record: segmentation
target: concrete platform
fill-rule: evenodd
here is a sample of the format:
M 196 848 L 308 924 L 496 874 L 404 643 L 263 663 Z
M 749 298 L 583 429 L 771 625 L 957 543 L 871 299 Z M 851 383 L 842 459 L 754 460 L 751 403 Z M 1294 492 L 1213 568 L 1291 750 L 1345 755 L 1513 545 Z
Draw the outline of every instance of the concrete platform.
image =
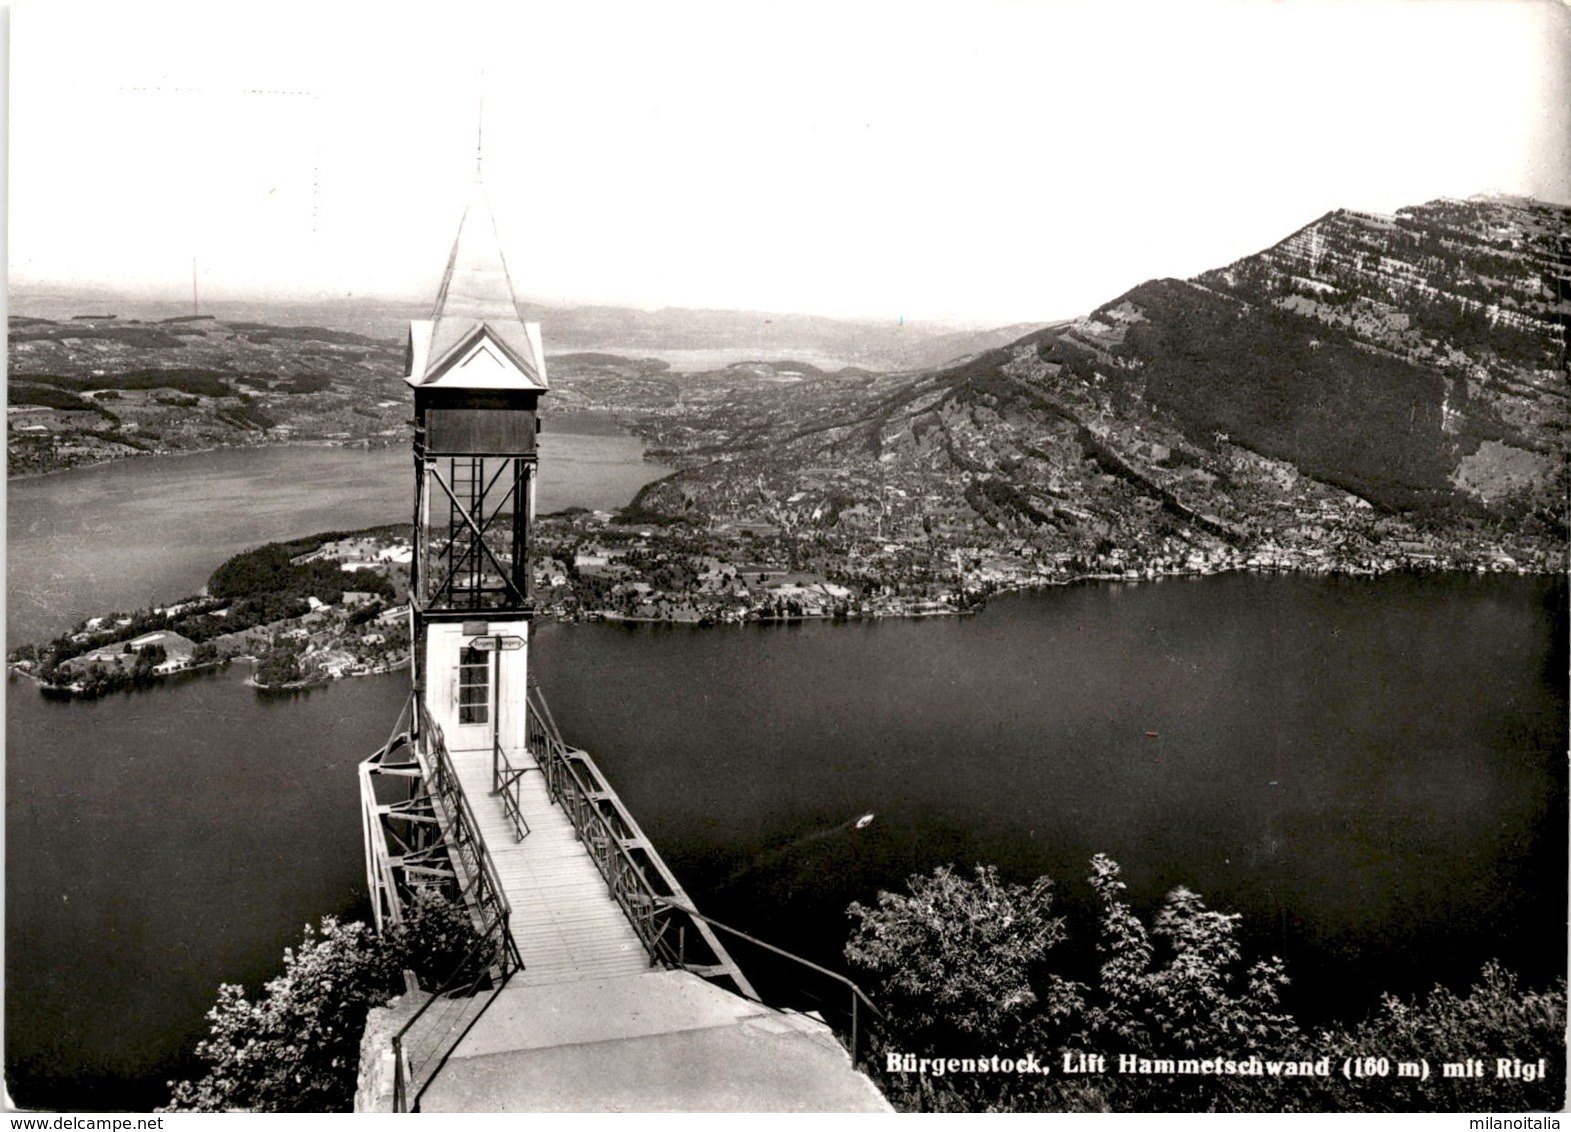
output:
M 412 1087 L 428 1081 L 415 1103 L 426 1112 L 643 1111 L 890 1111 L 890 1107 L 825 1025 L 809 1017 L 764 1006 L 687 971 L 655 968 L 562 809 L 553 803 L 531 756 L 519 755 L 514 764 L 531 768 L 519 782 L 519 802 L 530 832 L 520 840 L 491 789 L 491 755 L 459 751 L 451 761 L 512 911 L 511 928 L 525 965 L 493 1000 L 456 1000 L 422 1017 L 404 1041 Z M 391 1109 L 391 1061 L 371 1033 L 362 1055 L 362 1100 L 365 1110 Z M 440 1056 L 457 1040 L 444 1065 Z
M 887 1102 L 867 1078 L 852 1067 L 849 1056 L 823 1023 L 799 1014 L 778 1011 L 733 994 L 685 971 L 653 971 L 642 974 L 544 985 L 509 985 L 469 1032 L 421 1098 L 419 1109 L 427 1112 L 542 1111 L 891 1111 Z

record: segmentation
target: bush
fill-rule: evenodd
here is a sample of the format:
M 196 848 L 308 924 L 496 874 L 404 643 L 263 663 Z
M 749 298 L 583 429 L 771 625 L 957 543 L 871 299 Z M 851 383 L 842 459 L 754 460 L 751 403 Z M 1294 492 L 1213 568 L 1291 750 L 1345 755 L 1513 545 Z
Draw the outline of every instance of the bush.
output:
M 308 925 L 300 949 L 285 949 L 283 975 L 267 983 L 257 1001 L 248 1000 L 241 985 L 222 984 L 216 1005 L 208 1012 L 211 1035 L 197 1046 L 197 1056 L 213 1066 L 198 1082 L 172 1083 L 171 1111 L 343 1111 L 351 1106 L 358 1070 L 358 1046 L 368 1010 L 385 1003 L 397 992 L 401 970 L 396 952 L 361 923 L 342 924 L 326 916 L 318 933 Z
M 1121 898 L 1125 889 L 1117 863 L 1100 854 L 1092 859 L 1091 885 L 1099 900 L 1098 977 L 1077 1041 L 1086 1051 L 1123 1053 L 1152 1058 L 1246 1058 L 1256 1054 L 1289 1059 L 1299 1052 L 1300 1034 L 1294 1019 L 1281 1010 L 1280 992 L 1288 982 L 1283 962 L 1275 957 L 1254 962 L 1245 970 L 1237 935 L 1242 916 L 1208 910 L 1200 896 L 1181 886 L 1168 894 L 1149 931 Z M 1131 1077 L 1117 1078 L 1106 1099 L 1121 1110 L 1251 1110 L 1273 1107 L 1252 1077 Z
M 1548 992 L 1524 991 L 1514 976 L 1495 961 L 1485 965 L 1477 982 L 1464 997 L 1438 985 L 1424 999 L 1407 1002 L 1388 995 L 1361 1025 L 1320 1035 L 1317 1045 L 1339 1066 L 1348 1057 L 1386 1058 L 1391 1064 L 1390 1075 L 1315 1080 L 1300 1106 L 1317 1111 L 1559 1111 L 1565 1106 L 1566 992 L 1564 981 Z M 1497 1059 L 1515 1060 L 1536 1069 L 1541 1058 L 1549 1072 L 1540 1080 L 1497 1076 Z M 1397 1075 L 1396 1062 L 1429 1062 L 1430 1076 L 1416 1078 Z M 1471 1061 L 1477 1062 L 1478 1076 L 1446 1077 L 1443 1066 Z
M 845 953 L 852 966 L 869 976 L 872 992 L 894 1027 L 917 1048 L 936 1041 L 961 1053 L 997 1052 L 997 1044 L 1020 1032 L 1026 1020 L 1044 1008 L 1057 1009 L 1078 1004 L 1073 988 L 1055 984 L 1054 992 L 1064 1000 L 1044 1004 L 1032 982 L 1052 948 L 1065 937 L 1062 919 L 1051 916 L 1051 881 L 1042 877 L 1030 887 L 1000 883 L 992 866 L 978 866 L 969 881 L 943 865 L 930 876 L 909 878 L 910 896 L 881 892 L 873 910 L 853 902 L 848 913 L 859 922 Z
M 197 1057 L 211 1066 L 199 1081 L 171 1082 L 172 1102 L 164 1111 L 209 1111 L 323 1112 L 351 1110 L 358 1076 L 360 1042 L 369 1009 L 386 1004 L 404 989 L 402 971 L 413 969 L 426 989 L 438 989 L 464 961 L 486 965 L 490 955 L 474 951 L 480 940 L 463 906 L 432 896 L 416 902 L 402 926 L 379 935 L 362 922 L 343 923 L 331 916 L 324 917 L 319 930 L 307 925 L 301 947 L 284 951 L 284 974 L 266 983 L 256 1001 L 248 1000 L 243 986 L 222 984 L 216 1005 L 208 1012 L 210 1035 L 196 1047 Z
M 886 1093 L 899 1109 L 945 1111 L 1489 1111 L 1558 1110 L 1564 1102 L 1566 991 L 1564 982 L 1547 992 L 1523 991 L 1510 973 L 1491 963 L 1465 997 L 1439 986 L 1422 1002 L 1406 1003 L 1388 996 L 1363 1024 L 1310 1034 L 1282 1009 L 1279 993 L 1288 982 L 1283 962 L 1274 957 L 1247 964 L 1238 940 L 1241 917 L 1208 909 L 1200 897 L 1182 886 L 1169 893 L 1147 928 L 1126 903 L 1118 864 L 1100 854 L 1091 861 L 1097 916 L 1094 970 L 1077 970 L 1063 921 L 1051 915 L 1051 883 L 1044 877 L 1029 886 L 1000 883 L 993 869 L 980 867 L 969 880 L 946 866 L 909 880 L 910 895 L 879 893 L 877 907 L 850 906 L 855 925 L 845 954 L 886 1018 L 882 1039 L 888 1050 L 944 1057 L 1033 1056 L 1049 1072 L 930 1075 L 889 1072 L 875 1049 L 874 1068 Z M 1262 1059 L 1259 1075 L 1116 1071 L 1120 1054 L 1157 1061 Z M 1265 1064 L 1329 1060 L 1330 1076 L 1275 1075 Z M 1386 1058 L 1390 1072 L 1356 1079 L 1342 1075 L 1346 1058 Z M 1503 1058 L 1546 1070 L 1542 1080 L 1496 1076 L 1496 1061 Z M 1105 1058 L 1104 1072 L 1059 1074 L 1065 1055 Z M 1399 1075 L 1396 1062 L 1422 1063 L 1429 1063 L 1428 1077 Z M 1465 1078 L 1443 1072 L 1472 1058 L 1482 1071 Z

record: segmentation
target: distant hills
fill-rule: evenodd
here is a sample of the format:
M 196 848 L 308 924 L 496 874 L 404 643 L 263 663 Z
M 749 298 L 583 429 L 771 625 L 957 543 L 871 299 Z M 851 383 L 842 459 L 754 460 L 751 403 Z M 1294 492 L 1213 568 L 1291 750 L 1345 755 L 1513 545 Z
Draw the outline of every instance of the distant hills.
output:
M 802 356 L 834 369 L 849 365 L 876 370 L 921 369 L 1011 341 L 1044 324 L 1020 324 L 994 328 L 936 322 L 850 320 L 789 313 L 671 308 L 650 311 L 623 307 L 525 302 L 525 315 L 544 324 L 547 354 L 591 351 L 652 354 L 704 352 L 770 359 Z M 279 302 L 219 300 L 201 302 L 201 313 L 221 320 L 332 328 L 402 344 L 410 320 L 429 316 L 429 300 L 400 301 L 369 297 Z M 64 322 L 87 313 L 115 312 L 122 321 L 155 322 L 192 314 L 190 304 L 86 287 L 68 288 L 13 287 L 10 298 L 11 315 Z
M 1168 414 L 1188 432 L 1225 431 L 1238 443 L 1292 463 L 1305 473 L 1392 508 L 1530 499 L 1564 469 L 1567 390 L 1565 379 L 1566 317 L 1571 308 L 1568 210 L 1530 201 L 1438 201 L 1387 218 L 1343 211 L 1324 217 L 1271 249 L 1185 283 L 1161 281 L 1137 287 L 1101 313 L 1132 309 L 1123 343 L 1105 343 L 1119 364 L 1108 375 L 1111 395 L 1140 400 Z
M 338 329 L 176 315 L 153 322 L 101 311 L 97 315 L 62 320 L 12 315 L 8 327 L 7 446 L 9 474 L 40 473 L 138 455 L 311 440 L 363 444 L 402 443 L 407 436 L 407 398 L 397 379 L 404 352 L 399 344 Z
M 141 454 L 306 441 L 382 445 L 407 442 L 408 391 L 400 381 L 408 320 L 428 314 L 426 305 L 368 298 L 286 303 L 214 301 L 194 315 L 183 304 L 89 288 L 69 290 L 19 289 L 12 291 L 8 349 L 8 466 L 11 474 L 46 472 Z M 669 309 L 653 312 L 600 306 L 530 308 L 544 324 L 553 394 L 548 411 L 597 408 L 636 414 L 676 402 L 678 388 L 667 371 L 721 366 L 738 359 L 851 373 L 926 367 L 1007 342 L 1036 326 L 960 330 L 947 325 L 854 322 L 800 315 Z

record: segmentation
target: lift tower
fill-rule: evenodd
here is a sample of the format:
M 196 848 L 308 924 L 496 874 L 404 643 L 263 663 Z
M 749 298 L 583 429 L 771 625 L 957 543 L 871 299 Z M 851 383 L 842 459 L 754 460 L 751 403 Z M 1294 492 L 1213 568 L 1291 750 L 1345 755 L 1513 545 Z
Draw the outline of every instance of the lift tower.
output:
M 407 382 L 414 390 L 415 547 L 411 568 L 411 606 L 415 689 L 453 754 L 477 750 L 514 755 L 525 748 L 528 630 L 533 611 L 528 562 L 530 530 L 535 508 L 537 403 L 548 387 L 539 327 L 522 319 L 479 171 L 429 319 L 410 322 Z

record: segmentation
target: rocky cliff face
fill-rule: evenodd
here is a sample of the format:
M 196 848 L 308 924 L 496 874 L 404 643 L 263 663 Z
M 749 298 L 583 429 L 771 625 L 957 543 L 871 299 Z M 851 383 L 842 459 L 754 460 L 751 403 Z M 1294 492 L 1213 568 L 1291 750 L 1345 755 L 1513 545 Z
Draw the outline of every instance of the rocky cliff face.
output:
M 1571 210 L 1519 198 L 1432 202 L 1386 218 L 1345 211 L 1332 213 L 1273 248 L 1195 281 L 1253 314 L 1287 314 L 1285 338 L 1306 330 L 1325 345 L 1352 345 L 1385 377 L 1372 383 L 1356 363 L 1338 367 L 1355 375 L 1351 397 L 1323 389 L 1317 391 L 1336 411 L 1355 415 L 1339 428 L 1346 435 L 1367 434 L 1382 456 L 1430 462 L 1430 470 L 1410 469 L 1400 478 L 1407 488 L 1494 506 L 1529 500 L 1552 482 L 1565 457 L 1567 316 L 1571 311 Z M 1345 460 L 1323 468 L 1328 474 L 1368 472 Z M 1288 446 L 1317 466 L 1315 453 Z M 1400 421 L 1402 402 L 1407 402 L 1408 428 Z
M 736 518 L 753 511 L 787 525 L 835 525 L 855 500 L 875 507 L 880 532 L 902 531 L 899 499 L 925 532 L 1012 542 L 1018 553 L 1061 559 L 1112 546 L 1171 561 L 1216 550 L 1314 553 L 1336 564 L 1388 564 L 1405 552 L 1466 566 L 1500 558 L 1552 565 L 1564 551 L 1571 393 L 1565 368 L 1571 209 L 1524 200 L 1436 201 L 1386 218 L 1339 210 L 1265 251 L 1191 280 L 1145 282 L 1080 320 L 1042 330 L 949 367 L 914 375 L 812 375 L 794 385 L 760 388 L 718 377 L 681 419 L 653 429 L 688 471 L 648 492 L 644 504 Z

